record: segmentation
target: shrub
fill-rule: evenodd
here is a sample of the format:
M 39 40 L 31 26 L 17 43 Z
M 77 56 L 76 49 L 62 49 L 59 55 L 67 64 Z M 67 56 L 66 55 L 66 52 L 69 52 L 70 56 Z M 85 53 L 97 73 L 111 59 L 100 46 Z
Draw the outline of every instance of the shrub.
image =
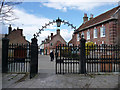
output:
M 86 55 L 89 55 L 90 54 L 90 50 L 95 49 L 95 44 L 92 42 L 87 42 L 85 45 L 86 49 L 85 47 L 86 51 Z

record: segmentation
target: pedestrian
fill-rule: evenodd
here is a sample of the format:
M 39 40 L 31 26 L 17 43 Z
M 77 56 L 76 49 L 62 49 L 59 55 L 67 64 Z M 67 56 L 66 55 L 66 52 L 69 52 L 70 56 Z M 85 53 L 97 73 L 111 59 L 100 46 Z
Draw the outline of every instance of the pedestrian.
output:
M 54 54 L 53 50 L 50 54 L 51 61 L 55 60 L 54 59 Z

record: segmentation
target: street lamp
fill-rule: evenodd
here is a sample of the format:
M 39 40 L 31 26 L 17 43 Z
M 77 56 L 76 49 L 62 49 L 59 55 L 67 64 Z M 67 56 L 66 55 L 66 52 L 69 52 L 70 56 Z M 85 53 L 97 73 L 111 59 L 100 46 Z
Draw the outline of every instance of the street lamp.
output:
M 59 19 L 59 16 L 57 20 L 56 19 L 57 27 L 60 27 L 62 21 L 63 20 Z

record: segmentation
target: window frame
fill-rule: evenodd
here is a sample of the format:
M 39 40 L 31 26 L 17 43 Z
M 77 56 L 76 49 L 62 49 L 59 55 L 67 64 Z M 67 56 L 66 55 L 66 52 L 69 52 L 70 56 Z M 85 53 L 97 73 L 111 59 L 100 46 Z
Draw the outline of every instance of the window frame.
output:
M 79 33 L 77 35 L 77 41 L 79 41 L 80 40 Z
M 53 43 L 49 44 L 52 46 L 53 46 Z
M 81 36 L 83 35 L 83 39 L 84 37 L 84 31 L 83 33 L 82 31 Z
M 88 30 L 87 33 L 87 40 L 91 39 L 90 38 L 90 30 Z M 88 38 L 88 36 L 89 36 L 89 37 Z
M 103 26 L 100 28 L 100 37 L 105 37 L 106 35 L 106 30 L 105 26 L 101 25 Z
M 93 34 L 95 39 L 96 38 L 98 37 L 98 31 L 96 27 L 95 26 Z

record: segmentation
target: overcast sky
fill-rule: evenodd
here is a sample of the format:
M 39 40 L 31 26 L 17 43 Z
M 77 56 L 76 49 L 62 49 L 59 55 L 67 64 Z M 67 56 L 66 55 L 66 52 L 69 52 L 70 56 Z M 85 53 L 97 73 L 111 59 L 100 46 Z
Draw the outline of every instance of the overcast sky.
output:
M 41 27 L 43 26 L 50 21 L 56 20 L 59 16 L 62 20 L 70 21 L 69 22 L 78 28 L 83 22 L 83 17 L 84 13 L 87 13 L 88 17 L 90 17 L 90 14 L 93 14 L 94 16 L 95 17 L 100 14 L 104 13 L 104 12 L 109 10 L 117 6 L 118 6 L 118 1 L 120 0 L 106 0 L 106 2 L 104 2 L 104 0 L 99 1 L 97 0 L 89 0 L 89 2 L 86 0 L 85 0 L 81 2 L 81 0 L 34 0 L 34 2 L 27 0 L 27 1 L 29 2 L 25 2 L 26 0 L 23 0 L 25 1 L 21 4 L 14 7 L 14 10 L 15 16 L 19 18 L 20 19 L 14 20 L 16 21 L 8 22 L 15 28 L 17 28 L 18 27 L 23 29 L 23 33 L 27 40 L 31 41 L 31 39 L 36 32 L 39 32 L 39 29 L 43 28 Z M 56 24 L 53 24 L 42 31 L 42 32 L 38 38 L 38 43 L 40 44 L 42 40 L 44 40 L 51 32 L 55 34 L 56 34 L 56 28 L 57 30 Z M 65 25 L 63 23 L 60 29 L 61 29 L 61 34 L 66 41 L 68 42 L 72 37 L 72 36 L 74 29 L 70 29 L 72 28 Z M 7 28 L 5 27 L 4 26 L 2 30 L 4 30 L 3 33 L 6 33 Z

